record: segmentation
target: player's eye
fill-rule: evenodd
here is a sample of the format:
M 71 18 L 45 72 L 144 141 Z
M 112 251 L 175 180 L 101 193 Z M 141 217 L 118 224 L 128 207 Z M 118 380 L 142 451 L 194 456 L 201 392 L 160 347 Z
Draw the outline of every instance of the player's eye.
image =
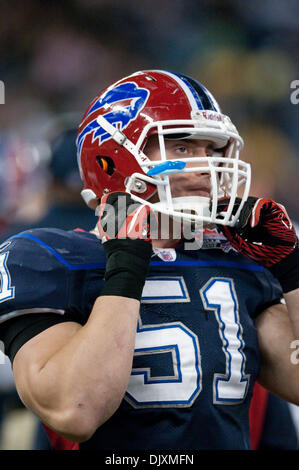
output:
M 188 150 L 186 146 L 180 146 L 176 148 L 176 152 L 180 154 L 187 154 L 188 152 Z

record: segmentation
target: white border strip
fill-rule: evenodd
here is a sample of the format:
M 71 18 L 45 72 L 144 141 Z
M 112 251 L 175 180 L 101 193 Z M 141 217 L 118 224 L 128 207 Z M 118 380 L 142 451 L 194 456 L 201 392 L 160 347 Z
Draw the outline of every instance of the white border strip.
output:
M 191 105 L 192 111 L 198 111 L 199 109 L 198 105 L 194 97 L 189 88 L 185 83 L 184 81 L 180 79 L 177 75 L 171 73 L 163 70 L 151 70 L 154 72 L 159 72 L 169 76 L 170 77 L 178 83 L 185 92 L 188 97 L 190 105 Z

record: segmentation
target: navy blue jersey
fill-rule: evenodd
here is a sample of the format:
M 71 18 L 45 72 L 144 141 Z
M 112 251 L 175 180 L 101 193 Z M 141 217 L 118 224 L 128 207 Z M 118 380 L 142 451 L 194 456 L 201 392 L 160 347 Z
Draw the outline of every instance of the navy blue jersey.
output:
M 117 412 L 100 427 L 90 440 L 79 445 L 83 449 L 116 449 L 120 450 L 143 449 L 193 450 L 208 449 L 250 449 L 248 415 L 253 386 L 259 370 L 259 354 L 256 330 L 254 324 L 255 317 L 268 306 L 279 301 L 282 292 L 269 271 L 226 247 L 227 253 L 216 244 L 207 244 L 201 250 L 186 250 L 183 242 L 173 250 L 154 250 L 149 273 L 143 290 L 132 371 L 126 394 Z M 0 335 L 5 336 L 5 329 L 14 320 L 36 315 L 36 322 L 49 313 L 58 321 L 75 321 L 83 325 L 87 320 L 94 302 L 104 285 L 105 255 L 100 241 L 91 233 L 53 229 L 34 229 L 15 236 L 2 245 L 0 253 L 2 288 L 0 296 Z

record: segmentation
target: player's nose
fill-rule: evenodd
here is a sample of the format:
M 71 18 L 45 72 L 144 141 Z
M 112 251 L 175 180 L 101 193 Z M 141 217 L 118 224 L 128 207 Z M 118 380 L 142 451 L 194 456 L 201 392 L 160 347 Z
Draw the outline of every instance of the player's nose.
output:
M 202 148 L 200 148 L 197 152 L 193 154 L 193 156 L 194 160 L 192 160 L 186 164 L 187 169 L 188 168 L 196 168 L 200 169 L 202 166 L 203 170 L 203 171 L 197 170 L 199 171 L 195 173 L 201 174 L 199 175 L 205 174 L 209 174 L 208 170 L 207 170 L 209 165 L 208 160 L 209 155 L 208 154 L 206 150 Z M 198 161 L 197 158 L 204 158 L 204 160 L 202 161 Z

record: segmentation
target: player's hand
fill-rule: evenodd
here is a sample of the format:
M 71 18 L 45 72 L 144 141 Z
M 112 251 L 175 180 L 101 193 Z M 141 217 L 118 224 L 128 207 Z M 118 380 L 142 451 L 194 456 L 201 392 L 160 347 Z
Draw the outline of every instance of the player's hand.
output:
M 150 207 L 135 202 L 128 193 L 122 192 L 112 192 L 102 197 L 99 209 L 99 215 L 98 228 L 103 243 L 109 240 L 116 239 L 140 239 L 149 242 L 151 241 L 150 230 L 157 230 L 157 219 Z
M 152 251 L 152 246 L 150 232 L 152 228 L 156 229 L 157 220 L 154 214 L 148 206 L 134 202 L 128 193 L 116 192 L 103 196 L 99 209 L 99 216 L 98 227 L 107 259 L 105 278 L 106 284 L 100 295 L 108 295 L 128 297 L 140 300 L 150 262 Z
M 291 290 L 298 287 L 298 241 L 295 230 L 289 217 L 284 207 L 270 199 L 263 198 L 249 197 L 243 207 L 238 220 L 234 227 L 222 226 L 219 227 L 235 249 L 242 254 L 252 259 L 258 263 L 268 268 L 273 274 L 281 282 L 284 292 Z M 219 204 L 219 209 L 224 208 L 227 201 L 223 198 Z M 239 205 L 239 199 L 236 204 Z

